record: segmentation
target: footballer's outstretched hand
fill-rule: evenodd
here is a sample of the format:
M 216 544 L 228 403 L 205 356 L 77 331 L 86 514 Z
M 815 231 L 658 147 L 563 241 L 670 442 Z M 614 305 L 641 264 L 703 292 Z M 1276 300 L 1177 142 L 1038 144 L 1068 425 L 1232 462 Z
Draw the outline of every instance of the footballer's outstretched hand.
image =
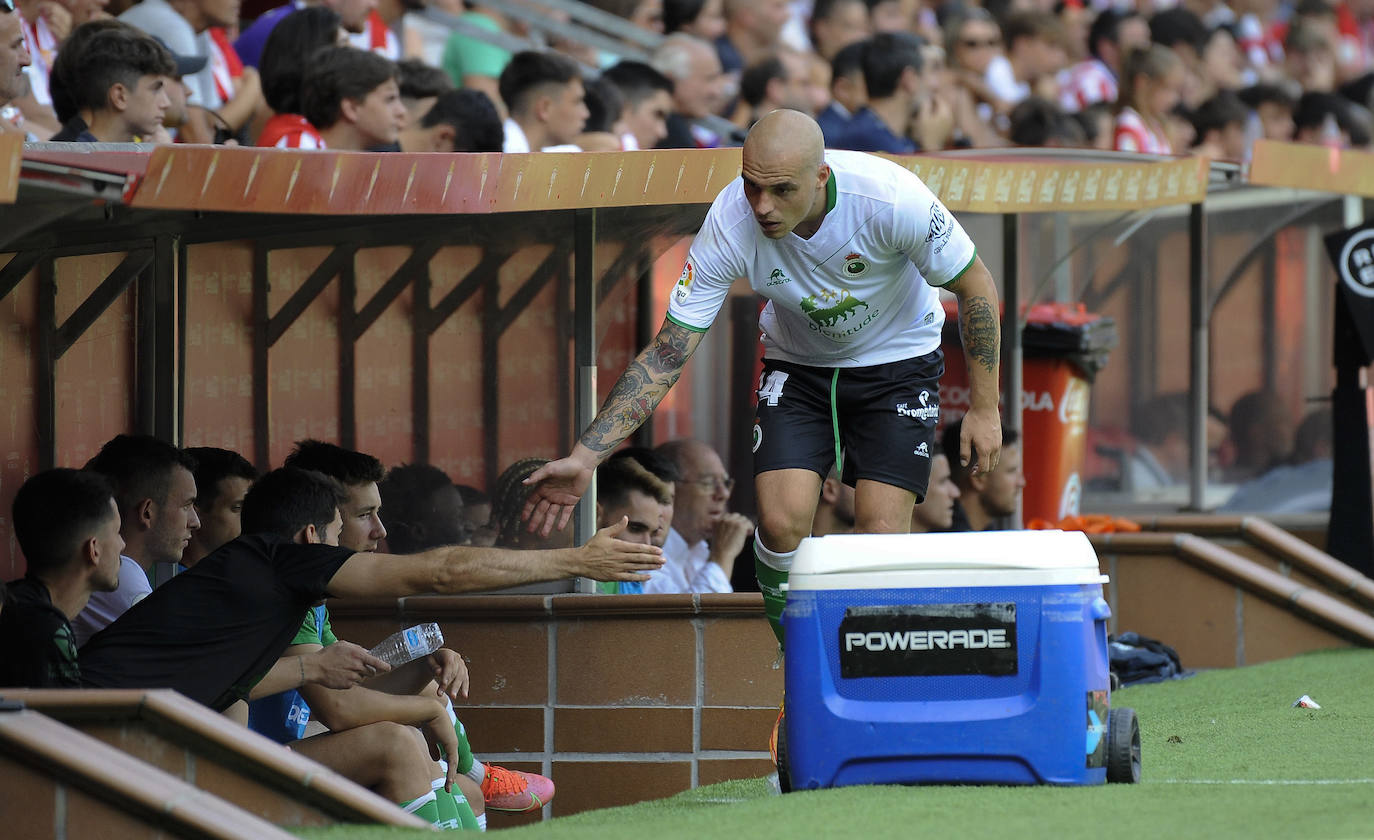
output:
M 574 508 L 590 485 L 596 465 L 594 461 L 590 464 L 578 457 L 579 453 L 575 451 L 569 457 L 545 464 L 523 481 L 524 485 L 533 485 L 521 514 L 523 519 L 529 522 L 529 530 L 547 537 L 555 527 L 561 530 L 567 525 Z
M 648 581 L 648 573 L 661 567 L 664 562 L 660 549 L 655 546 L 628 542 L 617 538 L 628 527 L 628 517 L 622 516 L 619 521 L 598 531 L 579 551 L 574 574 L 602 581 Z

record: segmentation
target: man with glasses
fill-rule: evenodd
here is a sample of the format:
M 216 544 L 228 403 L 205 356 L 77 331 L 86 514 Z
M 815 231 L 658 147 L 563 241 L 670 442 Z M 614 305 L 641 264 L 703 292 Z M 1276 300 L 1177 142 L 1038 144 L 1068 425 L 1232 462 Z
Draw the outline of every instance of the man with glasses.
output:
M 0 107 L 7 106 L 12 100 L 21 96 L 25 88 L 24 68 L 30 65 L 31 57 L 25 45 L 22 20 L 12 5 L 12 0 L 0 0 Z
M 743 549 L 755 526 L 748 518 L 725 509 L 736 481 L 727 474 L 720 456 L 707 444 L 694 440 L 676 440 L 664 444 L 654 451 L 676 466 L 682 478 L 677 481 L 671 528 L 663 547 L 665 562 L 644 585 L 644 593 L 692 593 L 733 591 L 730 581 L 736 558 Z

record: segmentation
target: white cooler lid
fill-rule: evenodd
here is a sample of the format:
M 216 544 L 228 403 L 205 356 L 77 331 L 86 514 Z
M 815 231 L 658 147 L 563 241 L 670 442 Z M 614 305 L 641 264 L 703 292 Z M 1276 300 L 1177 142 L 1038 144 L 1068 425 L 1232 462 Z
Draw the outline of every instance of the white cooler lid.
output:
M 1085 533 L 1053 530 L 920 534 L 845 534 L 803 539 L 793 562 L 791 577 L 816 575 L 921 571 L 1017 570 L 1022 571 L 1078 570 L 1098 572 L 1098 558 Z

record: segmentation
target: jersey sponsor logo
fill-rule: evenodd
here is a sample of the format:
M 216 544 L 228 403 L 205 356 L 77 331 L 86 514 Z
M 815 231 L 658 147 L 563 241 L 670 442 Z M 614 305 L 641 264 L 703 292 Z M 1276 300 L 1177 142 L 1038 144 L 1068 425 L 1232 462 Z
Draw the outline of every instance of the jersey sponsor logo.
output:
M 868 272 L 870 265 L 867 259 L 857 252 L 851 252 L 845 256 L 845 260 L 842 271 L 845 277 L 854 278 L 862 276 Z
M 694 278 L 694 267 L 690 259 L 685 262 L 685 264 L 673 292 L 674 297 L 679 304 L 684 303 L 690 295 L 692 283 Z
M 791 278 L 787 276 L 780 268 L 774 268 L 770 274 L 765 286 L 769 287 L 782 285 L 791 282 Z
M 930 222 L 926 239 L 927 245 L 931 247 L 933 253 L 939 255 L 948 242 L 952 231 L 952 224 L 948 215 L 939 202 L 935 201 L 930 206 Z
M 857 314 L 858 308 L 869 309 L 869 304 L 861 299 L 854 297 L 848 289 L 841 288 L 837 290 L 825 289 L 815 295 L 808 295 L 800 300 L 800 307 L 817 328 L 831 328 Z
M 930 393 L 926 390 L 922 390 L 919 396 L 920 408 L 911 408 L 908 403 L 901 403 L 896 405 L 896 413 L 902 416 L 910 417 L 921 420 L 931 420 L 938 419 L 940 410 L 939 404 L 929 405 Z
M 928 458 L 930 457 L 929 448 L 927 442 L 922 441 L 913 451 L 913 454 Z
M 935 317 L 935 312 L 927 312 L 922 321 L 922 325 L 929 325 L 934 323 Z
M 1008 676 L 1018 673 L 1015 602 L 995 603 L 917 604 L 853 607 L 846 609 L 836 637 L 842 678 L 871 677 L 959 675 Z

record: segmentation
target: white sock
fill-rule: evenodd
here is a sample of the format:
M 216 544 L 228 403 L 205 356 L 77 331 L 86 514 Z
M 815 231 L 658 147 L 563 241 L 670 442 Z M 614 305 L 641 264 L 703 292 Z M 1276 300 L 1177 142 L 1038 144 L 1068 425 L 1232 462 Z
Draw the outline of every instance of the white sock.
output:
M 485 812 L 476 816 L 477 822 L 481 831 L 485 832 L 487 829 L 487 816 Z
M 766 547 L 757 529 L 756 528 L 754 545 L 756 557 L 767 566 L 777 571 L 789 572 L 798 549 L 785 553 L 776 552 Z
M 480 786 L 485 779 L 486 770 L 485 765 L 474 757 L 472 766 L 466 775 Z

